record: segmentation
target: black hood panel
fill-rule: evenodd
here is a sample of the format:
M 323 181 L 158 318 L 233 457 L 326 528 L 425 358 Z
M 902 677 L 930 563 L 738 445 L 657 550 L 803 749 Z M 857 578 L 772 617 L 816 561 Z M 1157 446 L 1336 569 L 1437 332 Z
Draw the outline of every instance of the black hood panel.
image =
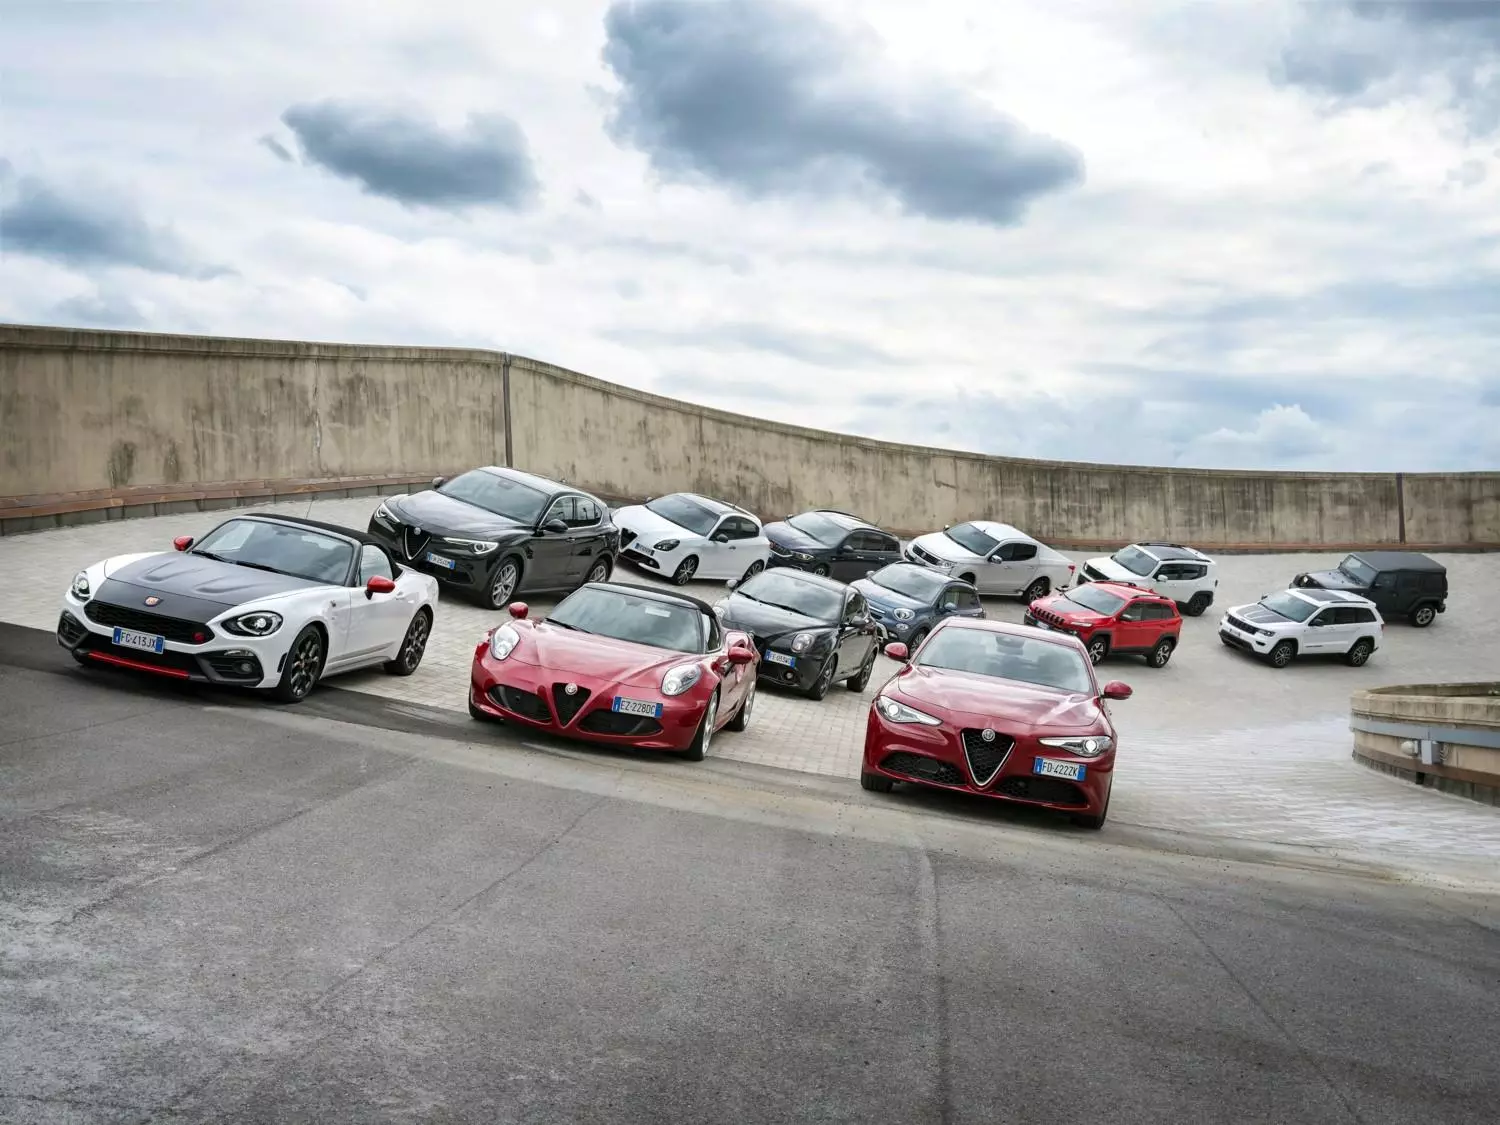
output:
M 829 546 L 814 539 L 783 521 L 777 521 L 763 525 L 763 532 L 770 541 L 790 549 L 812 554 L 822 553 L 831 550 Z
M 1342 571 L 1335 569 L 1298 575 L 1293 584 L 1302 587 L 1314 587 L 1363 593 L 1369 588 L 1358 582 Z
M 769 641 L 787 634 L 835 627 L 834 623 L 817 619 L 764 604 L 741 595 L 732 595 L 725 604 L 722 622 L 725 627 L 751 633 L 757 641 Z
M 508 537 L 531 532 L 534 528 L 433 490 L 428 490 L 403 497 L 386 499 L 385 505 L 401 522 L 419 527 L 423 533 L 481 539 Z
M 93 599 L 161 616 L 204 622 L 235 606 L 263 598 L 324 585 L 307 579 L 239 566 L 186 552 L 154 556 L 126 565 L 106 579 L 93 594 Z M 160 598 L 158 605 L 146 606 L 146 597 Z

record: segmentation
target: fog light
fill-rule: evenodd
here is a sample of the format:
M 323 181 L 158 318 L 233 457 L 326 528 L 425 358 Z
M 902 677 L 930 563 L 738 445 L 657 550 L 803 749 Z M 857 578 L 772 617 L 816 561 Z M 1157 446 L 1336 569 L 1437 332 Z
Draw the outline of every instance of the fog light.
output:
M 254 670 L 253 664 L 245 660 L 238 665 L 238 670 L 243 674 L 247 675 L 251 674 Z

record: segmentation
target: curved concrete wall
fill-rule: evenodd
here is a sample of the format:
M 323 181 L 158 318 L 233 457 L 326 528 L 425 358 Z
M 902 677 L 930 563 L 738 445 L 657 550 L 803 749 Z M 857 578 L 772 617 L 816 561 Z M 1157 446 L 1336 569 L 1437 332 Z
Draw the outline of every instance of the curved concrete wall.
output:
M 1368 766 L 1421 784 L 1491 804 L 1500 805 L 1500 682 L 1481 681 L 1468 683 L 1395 685 L 1359 691 L 1351 696 L 1351 728 L 1354 734 L 1353 758 Z
M 480 463 L 507 463 L 579 483 L 612 498 L 640 497 L 686 487 L 728 498 L 771 519 L 814 504 L 847 508 L 899 532 L 916 532 L 978 516 L 1008 520 L 1060 546 L 1112 545 L 1143 537 L 1173 538 L 1217 548 L 1328 548 L 1405 543 L 1428 548 L 1500 548 L 1500 473 L 1442 474 L 1271 473 L 1131 467 L 1004 458 L 863 439 L 717 411 L 625 388 L 523 357 L 478 350 L 382 347 L 0 326 L 0 503 L 14 511 L 194 493 L 247 481 L 321 487 L 373 479 L 415 479 Z

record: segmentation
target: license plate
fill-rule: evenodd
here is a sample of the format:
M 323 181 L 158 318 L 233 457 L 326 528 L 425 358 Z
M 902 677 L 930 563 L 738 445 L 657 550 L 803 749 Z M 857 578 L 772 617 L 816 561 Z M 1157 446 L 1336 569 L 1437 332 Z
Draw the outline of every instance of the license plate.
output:
M 622 697 L 614 697 L 612 703 L 612 710 L 616 712 L 651 717 L 660 717 L 662 709 L 662 704 L 658 702 L 631 699 Z
M 1048 623 L 1038 620 L 1034 622 L 1036 628 L 1044 630 L 1049 630 L 1052 628 Z
M 1034 761 L 1033 773 L 1039 775 L 1077 781 L 1082 780 L 1085 774 L 1085 765 L 1078 763 L 1064 762 L 1046 758 L 1036 757 Z
M 112 640 L 115 645 L 160 654 L 164 651 L 165 638 L 163 636 L 134 631 L 116 627 L 112 634 Z
M 426 561 L 434 565 L 438 566 L 451 570 L 455 569 L 456 565 L 455 561 L 430 552 L 426 554 Z
M 790 655 L 781 653 L 768 651 L 766 654 L 766 660 L 771 663 L 782 665 L 790 667 L 794 667 L 796 662 L 796 658 Z

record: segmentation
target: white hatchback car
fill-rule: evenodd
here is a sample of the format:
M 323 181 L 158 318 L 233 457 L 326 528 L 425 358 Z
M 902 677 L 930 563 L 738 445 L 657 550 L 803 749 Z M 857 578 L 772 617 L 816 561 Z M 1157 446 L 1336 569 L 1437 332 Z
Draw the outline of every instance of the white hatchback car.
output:
M 1179 544 L 1148 541 L 1127 546 L 1109 556 L 1102 556 L 1085 560 L 1078 581 L 1113 581 L 1148 589 L 1174 601 L 1186 616 L 1199 616 L 1213 604 L 1218 580 L 1216 560 L 1194 548 Z
M 981 594 L 1018 596 L 1028 603 L 1072 584 L 1077 567 L 1063 555 L 1009 524 L 980 520 L 952 526 L 914 539 L 904 552 L 907 561 L 932 568 L 973 584 Z
M 695 579 L 739 580 L 764 570 L 771 551 L 760 520 L 752 513 L 735 505 L 693 493 L 679 492 L 652 499 L 645 504 L 622 507 L 611 514 L 620 532 L 620 558 L 682 586 Z
M 1383 620 L 1373 601 L 1346 591 L 1311 588 L 1293 588 L 1263 596 L 1257 603 L 1231 607 L 1220 621 L 1219 632 L 1222 643 L 1263 657 L 1276 668 L 1284 668 L 1296 658 L 1306 655 L 1337 655 L 1353 666 L 1363 666 L 1383 639 Z

